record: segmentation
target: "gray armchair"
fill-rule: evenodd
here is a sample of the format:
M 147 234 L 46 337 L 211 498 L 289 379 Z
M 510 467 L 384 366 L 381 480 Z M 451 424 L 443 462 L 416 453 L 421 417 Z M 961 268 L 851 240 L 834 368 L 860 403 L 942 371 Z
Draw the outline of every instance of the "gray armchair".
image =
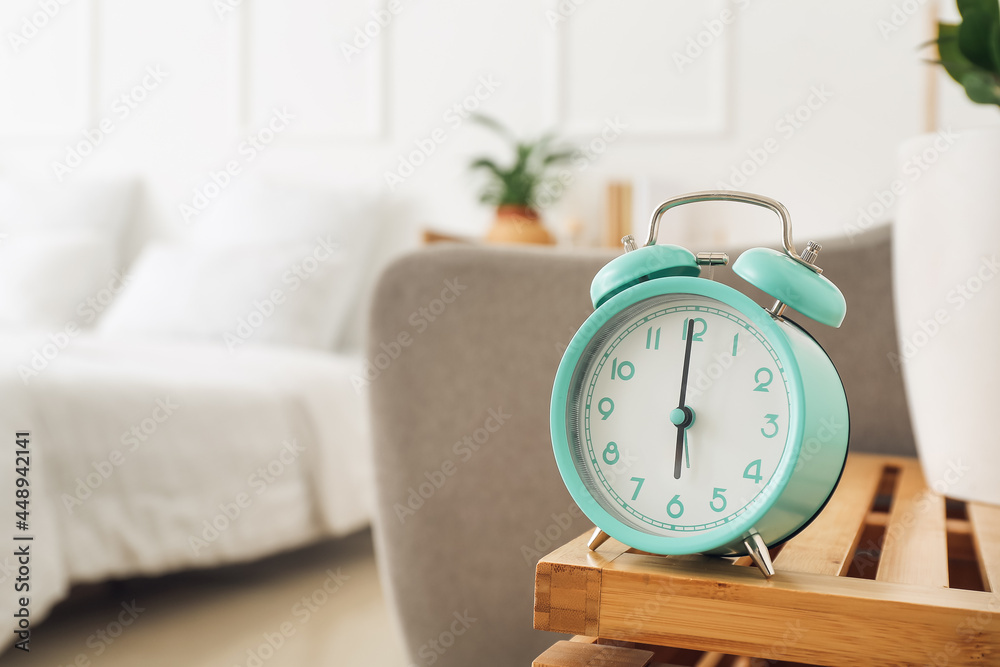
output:
M 532 630 L 533 572 L 538 558 L 592 526 L 570 500 L 554 463 L 548 431 L 549 400 L 555 369 L 573 333 L 590 313 L 589 284 L 597 270 L 615 254 L 607 250 L 584 253 L 544 249 L 501 249 L 457 246 L 416 252 L 399 260 L 383 274 L 374 299 L 368 347 L 370 394 L 374 420 L 377 515 L 375 526 L 376 545 L 386 587 L 413 664 L 451 667 L 527 665 L 558 637 Z M 846 295 L 849 316 L 838 331 L 788 313 L 820 340 L 841 372 L 851 407 L 851 450 L 915 454 L 901 378 L 887 360 L 896 347 L 890 274 L 890 238 L 887 230 L 874 230 L 852 243 L 828 243 L 818 262 Z M 715 270 L 715 279 L 747 291 L 763 305 L 773 302 L 724 268 Z

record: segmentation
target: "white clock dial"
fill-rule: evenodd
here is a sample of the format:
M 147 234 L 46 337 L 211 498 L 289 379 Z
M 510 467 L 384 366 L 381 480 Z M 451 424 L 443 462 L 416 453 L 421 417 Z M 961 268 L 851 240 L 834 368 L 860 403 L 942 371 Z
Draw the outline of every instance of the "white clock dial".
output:
M 650 298 L 622 311 L 603 326 L 581 358 L 590 360 L 575 370 L 567 418 L 575 465 L 583 481 L 604 508 L 624 523 L 649 534 L 666 536 L 711 531 L 735 519 L 766 488 L 782 456 L 788 435 L 790 405 L 784 367 L 768 340 L 743 314 L 722 302 L 698 295 L 680 294 Z M 692 331 L 684 406 L 680 400 L 688 331 Z

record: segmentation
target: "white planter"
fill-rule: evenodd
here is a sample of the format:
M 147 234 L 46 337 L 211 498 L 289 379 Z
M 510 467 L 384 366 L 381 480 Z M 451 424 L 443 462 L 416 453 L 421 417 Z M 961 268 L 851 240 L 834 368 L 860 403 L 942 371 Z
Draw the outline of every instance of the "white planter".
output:
M 924 135 L 903 143 L 900 153 L 900 180 L 904 185 L 895 222 L 893 251 L 896 316 L 901 356 L 890 360 L 890 372 L 903 372 L 919 456 L 928 484 L 940 493 L 960 499 L 1000 504 L 1000 278 L 1000 127 L 963 132 L 949 145 L 942 135 Z

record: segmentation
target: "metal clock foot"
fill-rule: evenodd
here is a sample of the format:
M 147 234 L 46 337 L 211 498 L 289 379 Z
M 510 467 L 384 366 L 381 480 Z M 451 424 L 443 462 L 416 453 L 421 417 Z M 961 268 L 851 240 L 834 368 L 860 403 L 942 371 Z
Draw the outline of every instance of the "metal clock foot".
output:
M 769 578 L 775 574 L 775 571 L 767 547 L 759 533 L 753 531 L 748 538 L 744 539 L 743 543 L 753 561 L 765 577 Z
M 591 550 L 595 550 L 602 544 L 609 539 L 610 536 L 599 528 L 595 528 L 588 542 L 588 548 Z

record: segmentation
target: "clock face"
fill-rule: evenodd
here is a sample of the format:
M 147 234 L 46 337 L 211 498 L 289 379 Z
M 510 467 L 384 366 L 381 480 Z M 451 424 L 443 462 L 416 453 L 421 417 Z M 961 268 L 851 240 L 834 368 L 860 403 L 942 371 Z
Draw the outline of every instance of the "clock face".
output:
M 590 340 L 571 379 L 567 410 L 567 429 L 572 460 L 588 491 L 612 517 L 638 531 L 664 537 L 703 535 L 734 522 L 769 485 L 787 444 L 791 404 L 785 370 L 770 342 L 748 317 L 721 301 L 694 294 L 667 294 L 640 301 L 610 318 Z

